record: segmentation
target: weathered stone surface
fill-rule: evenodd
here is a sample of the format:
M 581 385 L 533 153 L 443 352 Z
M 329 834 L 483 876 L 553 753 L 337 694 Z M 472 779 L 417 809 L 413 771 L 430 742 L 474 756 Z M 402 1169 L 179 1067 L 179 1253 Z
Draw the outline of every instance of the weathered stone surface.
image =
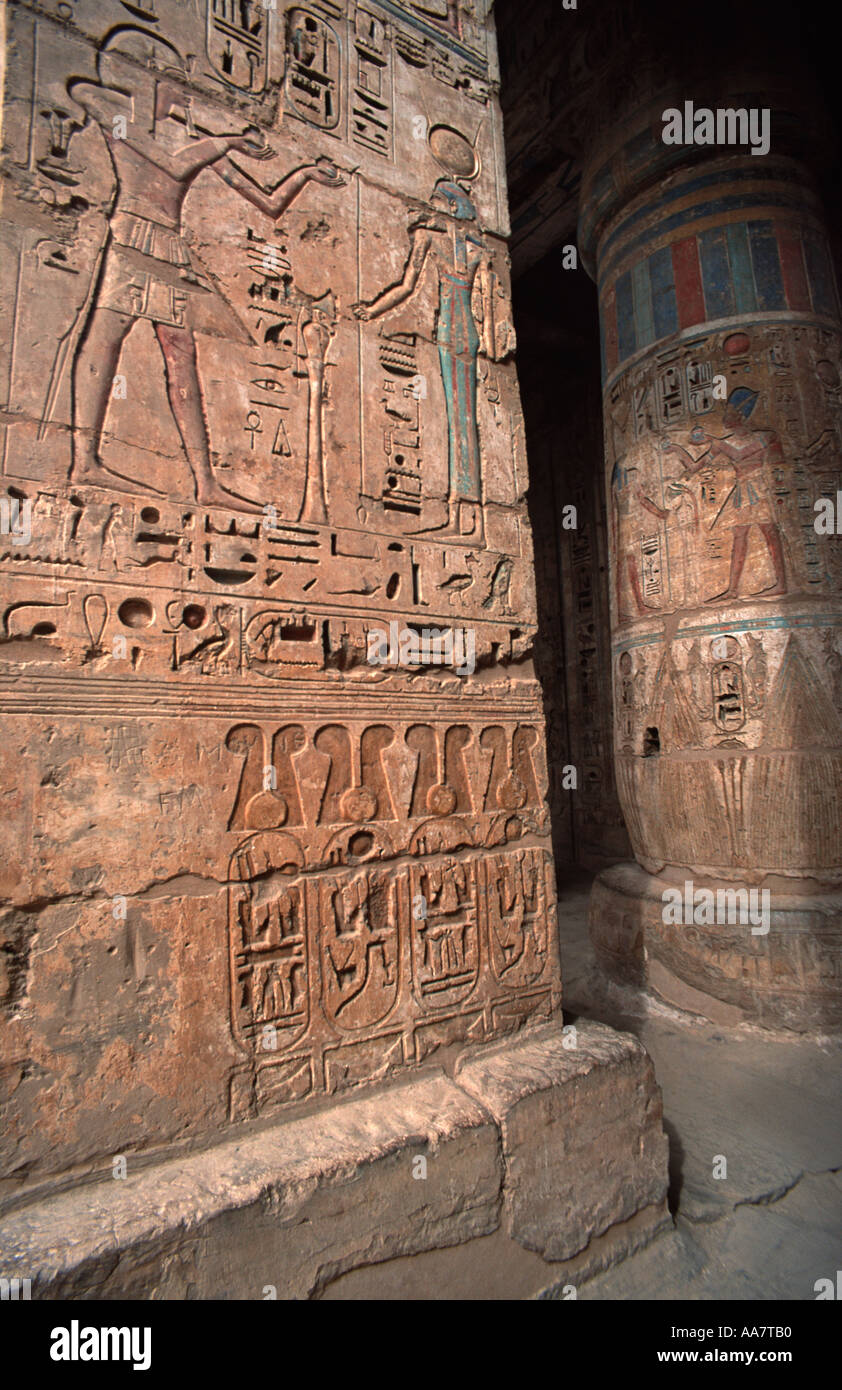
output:
M 650 1060 L 637 1040 L 600 1024 L 583 1021 L 564 1032 L 554 1031 L 504 1050 L 495 1049 L 479 1058 L 465 1060 L 456 1071 L 459 1083 L 486 1106 L 501 1128 L 506 1169 L 504 1226 L 523 1246 L 540 1252 L 547 1260 L 566 1260 L 582 1251 L 594 1237 L 647 1208 L 662 1216 L 666 1210 L 668 1144 L 662 1126 L 661 1099 Z
M 0 551 L 0 738 L 4 1106 L 0 1164 L 4 1196 L 67 1171 L 100 1172 L 115 1154 L 216 1138 L 223 1129 L 419 1064 L 438 1050 L 508 1034 L 556 1014 L 560 1003 L 543 714 L 531 658 L 536 612 L 506 241 L 508 230 L 493 26 L 485 0 L 458 7 L 332 1 L 140 6 L 79 0 L 52 13 L 25 3 L 8 10 L 1 308 L 10 333 L 0 352 L 4 398 Z
M 839 1173 L 805 1174 L 794 1190 L 772 1199 L 774 1205 L 743 1205 L 715 1224 L 683 1222 L 677 1230 L 666 1233 L 626 1265 L 600 1275 L 582 1289 L 578 1297 L 586 1300 L 730 1302 L 816 1301 L 818 1280 L 835 1280 L 839 1254 L 839 1221 L 842 1208 L 842 1182 Z
M 743 1018 L 800 1031 L 838 1029 L 842 1024 L 842 1001 L 836 988 L 834 965 L 842 954 L 842 896 L 838 892 L 812 896 L 777 893 L 770 896 L 768 931 L 738 922 L 665 924 L 663 893 L 667 879 L 647 874 L 638 865 L 619 865 L 602 872 L 594 884 L 590 907 L 590 928 L 599 962 L 615 978 L 630 985 L 647 983 L 671 1003 L 723 1023 L 735 1023 Z M 699 879 L 696 887 L 724 895 L 735 884 Z
M 271 1284 L 280 1298 L 305 1298 L 345 1269 L 482 1236 L 497 1227 L 502 1173 L 497 1129 L 480 1106 L 450 1081 L 435 1079 L 395 1087 L 244 1139 L 222 1143 L 209 1152 L 128 1173 L 128 1177 L 81 1188 L 10 1215 L 0 1222 L 2 1268 L 33 1279 L 34 1298 L 262 1298 Z M 426 1178 L 415 1179 L 412 1165 L 419 1156 L 426 1161 Z
M 559 902 L 565 957 L 566 1008 L 636 1035 L 652 1060 L 663 1099 L 664 1125 L 670 1140 L 670 1210 L 677 1227 L 617 1268 L 614 1274 L 585 1283 L 575 1277 L 579 1298 L 629 1299 L 815 1299 L 814 1282 L 837 1268 L 842 1216 L 838 1176 L 842 1162 L 842 1036 L 799 1036 L 788 1030 L 775 1032 L 751 1024 L 711 1023 L 664 1006 L 648 992 L 607 982 L 604 971 L 594 969 L 594 943 L 587 930 L 588 886 L 584 877 L 576 887 L 562 891 Z M 707 1003 L 726 1008 L 708 994 Z
M 552 1027 L 500 1050 L 468 1049 L 455 1081 L 440 1076 L 371 1088 L 364 1098 L 335 1101 L 309 1117 L 277 1121 L 274 1128 L 218 1144 L 210 1150 L 144 1166 L 129 1158 L 126 1175 L 73 1188 L 7 1214 L 0 1222 L 0 1267 L 5 1277 L 32 1278 L 33 1298 L 266 1298 L 309 1298 L 335 1284 L 334 1297 L 395 1297 L 430 1277 L 444 1296 L 473 1297 L 465 1272 L 491 1248 L 499 1266 L 480 1291 L 482 1297 L 539 1295 L 563 1279 L 587 1277 L 649 1241 L 665 1224 L 666 1159 L 659 1100 L 646 1054 L 633 1039 L 596 1024 L 582 1025 L 576 1051 L 568 1050 L 571 1035 Z M 435 1251 L 415 1269 L 409 1256 Z M 505 1252 L 515 1243 L 519 1254 L 511 1266 Z
M 571 1286 L 575 1290 L 599 1273 L 608 1270 L 640 1252 L 672 1227 L 671 1217 L 659 1209 L 649 1207 L 639 1212 L 628 1221 L 612 1226 L 603 1236 L 595 1236 L 584 1250 L 569 1260 L 548 1262 L 539 1254 L 527 1249 L 501 1227 L 489 1236 L 481 1237 L 465 1245 L 451 1246 L 349 1271 L 326 1286 L 320 1297 L 327 1301 L 420 1299 L 425 1301 L 478 1300 L 513 1300 L 537 1298 L 571 1297 Z

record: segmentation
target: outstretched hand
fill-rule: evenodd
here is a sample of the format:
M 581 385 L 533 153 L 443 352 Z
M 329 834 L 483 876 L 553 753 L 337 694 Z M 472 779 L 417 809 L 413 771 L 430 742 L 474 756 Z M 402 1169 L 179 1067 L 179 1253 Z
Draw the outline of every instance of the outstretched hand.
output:
M 352 311 L 356 318 L 362 321 L 370 321 L 374 316 L 370 305 L 363 302 L 359 302 L 351 306 Z
M 347 179 L 339 168 L 328 158 L 323 156 L 318 158 L 314 164 L 307 166 L 306 171 L 312 180 L 327 186 L 343 186 L 347 183 Z
M 264 160 L 273 157 L 276 152 L 266 143 L 264 133 L 258 126 L 250 125 L 233 141 L 232 148 L 250 157 Z

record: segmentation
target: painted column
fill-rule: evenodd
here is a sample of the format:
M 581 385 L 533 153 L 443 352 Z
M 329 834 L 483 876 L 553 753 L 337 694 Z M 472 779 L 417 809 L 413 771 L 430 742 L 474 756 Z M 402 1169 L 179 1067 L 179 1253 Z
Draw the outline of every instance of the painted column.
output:
M 842 535 L 817 533 L 817 500 L 827 515 L 842 486 L 842 384 L 839 301 L 820 209 L 805 169 L 796 160 L 729 148 L 686 167 L 687 152 L 664 146 L 654 122 L 649 133 L 585 174 L 580 242 L 597 281 L 601 316 L 606 485 L 611 559 L 612 656 L 617 780 L 637 863 L 601 874 L 592 903 L 592 931 L 602 962 L 615 974 L 647 982 L 691 1008 L 710 995 L 752 1017 L 796 1027 L 822 1026 L 840 1019 L 842 714 Z

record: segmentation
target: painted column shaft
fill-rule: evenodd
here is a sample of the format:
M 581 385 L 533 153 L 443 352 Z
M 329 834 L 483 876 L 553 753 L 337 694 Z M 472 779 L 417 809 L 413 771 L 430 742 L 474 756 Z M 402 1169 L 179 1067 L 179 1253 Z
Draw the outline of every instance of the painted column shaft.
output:
M 739 927 L 664 925 L 657 888 L 650 884 L 647 917 L 656 951 L 688 982 L 743 1003 L 754 992 L 838 995 L 836 933 L 821 935 L 842 873 L 839 791 L 842 780 L 842 645 L 839 641 L 842 535 L 817 533 L 816 501 L 835 504 L 842 485 L 842 376 L 839 301 L 821 215 L 805 173 L 795 161 L 730 154 L 670 175 L 618 209 L 602 226 L 595 257 L 601 317 L 607 497 L 609 512 L 616 763 L 619 792 L 637 862 L 665 881 L 767 886 L 791 914 L 768 941 Z M 793 901 L 805 894 L 825 894 L 822 932 L 792 916 Z

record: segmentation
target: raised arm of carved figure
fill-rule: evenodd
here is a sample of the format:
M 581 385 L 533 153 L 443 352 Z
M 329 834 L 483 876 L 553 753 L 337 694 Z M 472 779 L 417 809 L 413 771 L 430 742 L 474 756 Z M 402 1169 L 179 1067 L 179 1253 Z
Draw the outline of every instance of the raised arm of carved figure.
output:
M 68 83 L 67 92 L 72 101 L 84 110 L 86 117 L 107 130 L 114 127 L 115 117 L 121 117 L 128 123 L 132 122 L 133 104 L 131 96 L 126 93 L 83 79 L 76 79 Z
M 384 290 L 379 296 L 369 303 L 360 302 L 352 306 L 354 314 L 361 320 L 370 320 L 397 306 L 409 298 L 416 288 L 432 243 L 432 231 L 423 227 L 419 227 L 414 230 L 412 248 L 401 281 L 397 284 Z
M 643 508 L 652 515 L 663 521 L 669 520 L 670 515 L 669 511 L 661 507 L 646 495 L 640 485 L 636 484 L 634 488 L 635 495 L 638 501 Z
M 178 180 L 191 179 L 202 169 L 219 161 L 221 156 L 225 158 L 232 149 L 254 158 L 268 158 L 272 153 L 254 136 L 262 134 L 254 127 L 247 127 L 243 131 L 223 133 L 207 136 L 192 142 L 176 153 L 166 157 L 165 161 L 160 161 L 170 174 Z
M 670 441 L 662 443 L 661 448 L 663 453 L 673 455 L 680 460 L 687 475 L 692 475 L 701 470 L 710 461 L 705 454 L 700 460 L 695 459 L 684 447 L 674 442 Z
M 737 467 L 752 470 L 762 462 L 775 464 L 783 462 L 783 451 L 778 437 L 770 432 L 756 431 L 749 447 L 741 450 L 734 447 L 725 440 L 717 440 L 714 446 L 714 452 L 725 457 Z
M 341 172 L 329 159 L 321 157 L 313 164 L 304 166 L 291 172 L 275 186 L 265 187 L 258 183 L 235 163 L 227 157 L 214 165 L 214 170 L 227 185 L 234 189 L 268 216 L 277 220 L 309 181 L 316 182 L 329 187 L 343 187 L 347 181 Z M 259 154 L 253 146 L 248 148 L 240 145 L 242 152 L 251 155 Z M 261 152 L 257 157 L 264 157 Z
M 136 121 L 132 96 L 117 89 L 82 80 L 77 80 L 68 84 L 68 94 L 85 112 L 87 117 L 97 123 L 108 138 L 117 139 L 179 183 L 189 182 L 203 168 L 218 161 L 233 149 L 255 158 L 271 157 L 271 152 L 262 142 L 262 133 L 257 127 L 247 126 L 241 131 L 223 133 L 190 140 L 182 149 L 175 152 L 167 151 L 151 132 L 142 128 Z M 171 108 L 164 103 L 156 113 L 159 118 L 166 118 Z M 123 130 L 119 131 L 118 118 L 122 118 Z

